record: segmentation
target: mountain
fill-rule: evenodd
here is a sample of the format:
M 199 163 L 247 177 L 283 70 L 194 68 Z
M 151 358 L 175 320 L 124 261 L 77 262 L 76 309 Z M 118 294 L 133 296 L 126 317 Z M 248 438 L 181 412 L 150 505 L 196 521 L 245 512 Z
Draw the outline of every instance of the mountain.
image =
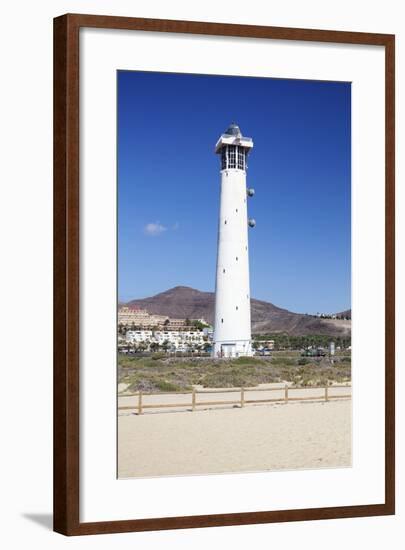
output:
M 251 299 L 251 309 L 252 329 L 253 333 L 285 332 L 291 335 L 308 335 L 312 334 L 339 335 L 350 335 L 350 321 L 336 321 L 332 322 L 307 315 L 294 313 L 276 306 L 268 302 Z M 213 325 L 214 317 L 215 295 L 211 292 L 203 292 L 186 286 L 178 286 L 148 298 L 132 300 L 126 304 L 130 307 L 137 307 L 145 309 L 154 314 L 166 315 L 173 318 L 185 318 L 196 319 L 203 318 Z

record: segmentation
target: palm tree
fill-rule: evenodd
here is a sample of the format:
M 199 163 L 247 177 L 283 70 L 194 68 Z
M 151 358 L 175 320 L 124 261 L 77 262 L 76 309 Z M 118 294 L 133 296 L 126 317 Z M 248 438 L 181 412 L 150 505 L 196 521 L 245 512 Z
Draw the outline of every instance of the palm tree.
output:
M 134 340 L 131 344 L 132 351 L 135 353 L 137 352 L 138 346 L 137 342 L 135 341 Z
M 170 345 L 168 340 L 167 339 L 163 342 L 162 347 L 162 348 L 166 353 L 168 350 Z
M 143 350 L 145 351 L 149 351 L 151 344 L 150 340 L 148 339 L 147 339 L 142 343 L 143 345 Z
M 159 350 L 160 346 L 158 342 L 152 342 L 150 345 L 150 349 L 154 352 Z

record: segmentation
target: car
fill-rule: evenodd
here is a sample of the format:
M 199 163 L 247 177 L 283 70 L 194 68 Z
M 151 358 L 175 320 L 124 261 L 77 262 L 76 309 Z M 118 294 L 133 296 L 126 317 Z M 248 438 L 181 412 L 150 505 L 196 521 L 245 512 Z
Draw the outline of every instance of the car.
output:
M 306 357 L 322 357 L 326 356 L 326 352 L 322 348 L 318 348 L 314 349 L 314 348 L 304 350 L 301 354 L 301 356 Z
M 270 356 L 272 350 L 268 348 L 264 348 L 259 350 L 258 351 L 259 355 L 264 356 Z

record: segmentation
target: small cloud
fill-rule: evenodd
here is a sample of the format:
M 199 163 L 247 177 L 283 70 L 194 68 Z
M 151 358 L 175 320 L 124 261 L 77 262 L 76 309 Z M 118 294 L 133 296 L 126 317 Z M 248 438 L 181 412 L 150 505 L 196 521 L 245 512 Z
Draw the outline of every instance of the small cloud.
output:
M 144 228 L 144 232 L 146 235 L 153 236 L 157 236 L 161 234 L 167 230 L 167 227 L 166 227 L 159 222 L 154 222 L 156 223 L 150 223 L 146 224 Z

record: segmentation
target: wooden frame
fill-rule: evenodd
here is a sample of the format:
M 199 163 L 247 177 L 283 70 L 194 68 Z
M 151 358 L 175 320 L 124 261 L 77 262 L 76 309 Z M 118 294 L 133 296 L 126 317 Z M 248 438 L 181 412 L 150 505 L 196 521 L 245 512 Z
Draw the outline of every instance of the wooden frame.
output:
M 394 339 L 394 271 L 395 267 L 394 250 L 394 64 L 395 40 L 394 35 L 211 23 L 70 14 L 54 19 L 54 312 L 54 530 L 65 535 L 76 535 L 233 525 L 384 515 L 395 514 L 395 454 L 394 421 L 395 408 Z M 386 279 L 385 302 L 386 314 L 385 355 L 385 502 L 381 504 L 194 516 L 81 523 L 79 517 L 79 263 L 79 31 L 80 27 L 135 30 L 323 42 L 384 46 L 386 68 L 385 81 L 386 103 L 385 139 L 386 151 L 385 185 L 386 201 L 385 240 L 386 250 L 385 275 Z

